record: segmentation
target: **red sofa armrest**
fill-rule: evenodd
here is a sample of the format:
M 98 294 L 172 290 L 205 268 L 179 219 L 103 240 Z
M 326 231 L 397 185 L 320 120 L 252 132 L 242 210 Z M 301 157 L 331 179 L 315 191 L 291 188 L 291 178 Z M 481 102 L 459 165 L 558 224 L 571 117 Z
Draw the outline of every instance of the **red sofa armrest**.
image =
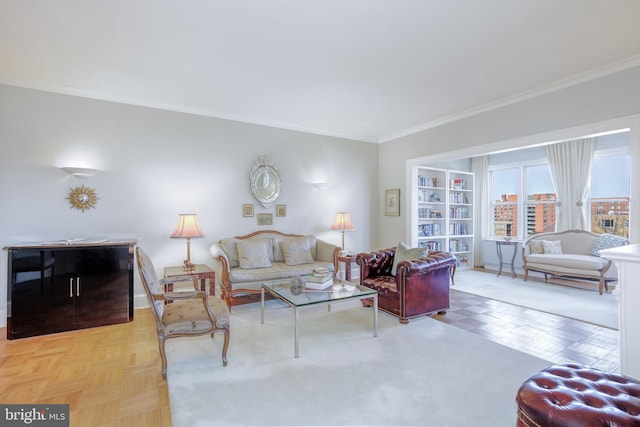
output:
M 359 265 L 361 282 L 365 279 L 370 277 L 387 276 L 391 275 L 391 270 L 393 265 L 393 261 L 395 253 L 395 247 L 393 248 L 385 249 L 374 252 L 366 253 L 359 253 L 356 258 L 356 263 Z

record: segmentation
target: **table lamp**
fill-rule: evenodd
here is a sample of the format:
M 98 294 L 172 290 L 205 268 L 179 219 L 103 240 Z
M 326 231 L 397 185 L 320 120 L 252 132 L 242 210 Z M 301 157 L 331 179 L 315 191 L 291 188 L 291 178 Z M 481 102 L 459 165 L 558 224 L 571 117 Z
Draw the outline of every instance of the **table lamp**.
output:
M 196 214 L 179 214 L 178 224 L 170 237 L 173 238 L 187 238 L 187 257 L 184 261 L 183 271 L 188 272 L 193 272 L 195 269 L 195 265 L 190 262 L 190 239 L 193 237 L 203 237 L 204 235 L 199 226 Z
M 351 231 L 356 230 L 351 220 L 350 214 L 347 212 L 337 212 L 334 222 L 331 227 L 332 230 L 340 230 L 342 234 L 342 249 L 345 250 L 344 243 L 344 231 Z

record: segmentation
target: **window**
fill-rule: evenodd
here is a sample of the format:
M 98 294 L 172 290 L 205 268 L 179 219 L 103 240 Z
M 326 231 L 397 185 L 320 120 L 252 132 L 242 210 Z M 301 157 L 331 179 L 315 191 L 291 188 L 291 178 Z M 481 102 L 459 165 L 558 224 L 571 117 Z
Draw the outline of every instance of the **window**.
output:
M 490 205 L 493 216 L 489 236 L 494 237 L 511 236 L 525 238 L 535 234 L 554 231 L 556 223 L 556 203 L 557 199 L 548 162 L 539 162 L 535 164 L 497 165 L 489 168 Z M 597 152 L 592 163 L 590 194 L 590 206 L 588 222 L 593 233 L 609 233 L 629 237 L 630 153 L 624 152 L 602 154 Z
M 540 233 L 555 231 L 556 219 L 556 203 L 557 199 L 551 176 L 550 168 L 548 164 L 540 164 L 542 165 L 524 166 L 526 203 L 525 204 L 526 216 L 526 232 L 525 237 Z
M 509 236 L 526 238 L 534 234 L 550 231 L 554 231 L 556 218 L 555 205 L 556 197 L 548 164 L 534 164 L 502 168 L 496 167 L 490 171 L 490 181 L 492 196 L 492 206 L 493 218 L 491 235 L 495 237 Z M 525 218 L 519 222 L 517 218 Z
M 491 234 L 495 236 L 518 236 L 517 229 L 518 193 L 518 168 L 507 168 L 505 169 L 497 169 L 490 172 L 491 180 L 491 202 L 493 217 L 491 222 L 492 226 L 492 230 Z
M 598 233 L 609 233 L 629 238 L 629 206 L 630 184 L 630 155 L 626 153 L 614 153 L 595 156 L 592 165 L 591 177 L 590 200 L 591 231 Z

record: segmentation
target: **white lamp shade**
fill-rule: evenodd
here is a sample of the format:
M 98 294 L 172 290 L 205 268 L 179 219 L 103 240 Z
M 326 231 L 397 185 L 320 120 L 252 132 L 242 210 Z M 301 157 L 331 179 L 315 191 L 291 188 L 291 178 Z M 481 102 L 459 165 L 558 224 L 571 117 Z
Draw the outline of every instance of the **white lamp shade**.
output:
M 331 227 L 332 230 L 338 230 L 343 231 L 356 230 L 353 224 L 349 212 L 338 212 L 334 221 Z
M 199 237 L 203 237 L 204 235 L 199 226 L 196 214 L 180 214 L 178 223 L 170 238 L 184 238 Z

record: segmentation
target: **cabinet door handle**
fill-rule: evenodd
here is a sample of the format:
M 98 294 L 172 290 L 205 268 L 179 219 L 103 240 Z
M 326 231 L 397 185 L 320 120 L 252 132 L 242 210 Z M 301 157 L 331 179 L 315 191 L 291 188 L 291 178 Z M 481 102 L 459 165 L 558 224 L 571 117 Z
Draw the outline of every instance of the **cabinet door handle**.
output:
M 73 296 L 73 278 L 70 278 L 70 298 L 74 297 Z
M 77 277 L 76 288 L 76 296 L 80 296 L 80 279 L 81 278 Z

